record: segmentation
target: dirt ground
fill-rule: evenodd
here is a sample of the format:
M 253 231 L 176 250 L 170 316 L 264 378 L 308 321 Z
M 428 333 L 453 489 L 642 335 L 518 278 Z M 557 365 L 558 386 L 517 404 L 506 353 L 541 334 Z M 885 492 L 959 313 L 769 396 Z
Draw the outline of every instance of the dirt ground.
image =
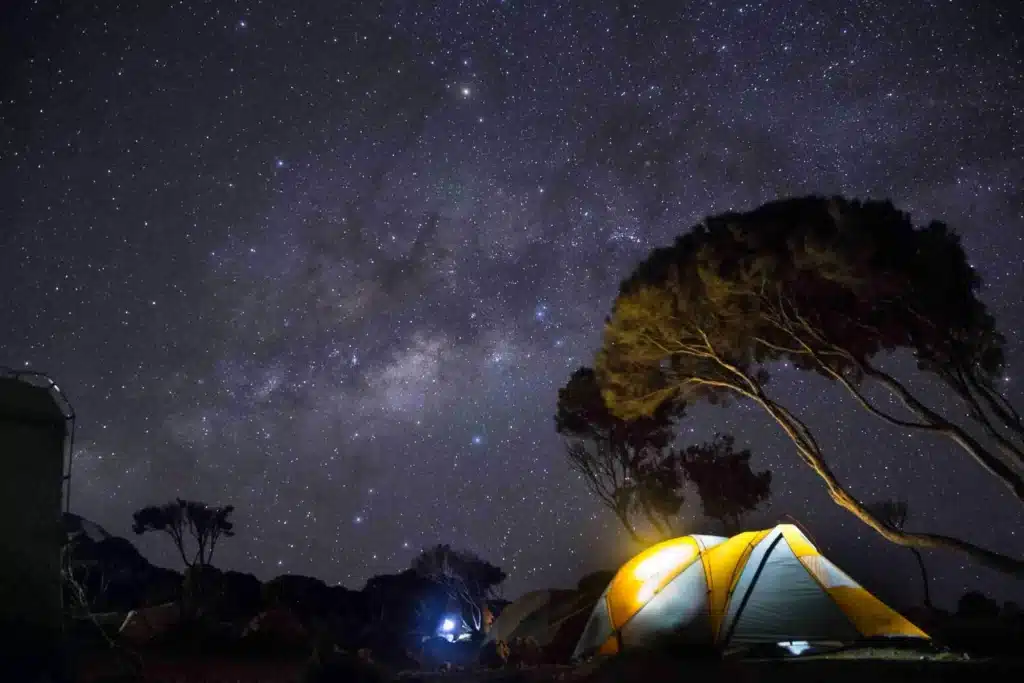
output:
M 785 660 L 696 660 L 654 654 L 623 656 L 571 666 L 555 666 L 516 670 L 388 673 L 380 670 L 377 676 L 364 677 L 353 672 L 340 672 L 311 679 L 305 678 L 305 659 L 258 660 L 220 657 L 175 657 L 151 653 L 142 658 L 142 679 L 118 678 L 114 668 L 92 665 L 78 680 L 82 683 L 125 681 L 152 683 L 339 683 L 377 683 L 381 681 L 408 683 L 692 683 L 696 675 L 721 683 L 939 683 L 958 681 L 973 683 L 983 679 L 988 683 L 1007 683 L 1024 680 L 1024 660 L 972 660 L 950 655 L 924 656 L 911 653 L 861 650 L 820 657 Z
M 592 662 L 573 667 L 554 667 L 515 671 L 463 672 L 409 675 L 400 677 L 410 683 L 545 683 L 559 681 L 579 683 L 693 683 L 695 675 L 723 683 L 938 683 L 958 681 L 974 683 L 983 677 L 988 683 L 1007 683 L 1024 680 L 1024 660 L 972 660 L 954 656 L 924 656 L 897 652 L 875 651 L 855 651 L 824 657 L 785 660 L 756 660 L 696 661 L 652 655 L 614 658 L 599 662 Z

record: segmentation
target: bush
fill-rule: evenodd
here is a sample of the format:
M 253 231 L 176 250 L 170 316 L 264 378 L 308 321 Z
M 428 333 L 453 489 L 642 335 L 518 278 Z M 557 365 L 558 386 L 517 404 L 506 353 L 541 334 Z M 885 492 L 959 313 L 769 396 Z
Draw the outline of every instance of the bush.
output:
M 505 667 L 508 661 L 510 653 L 509 645 L 504 640 L 495 640 L 484 643 L 480 650 L 479 658 L 479 662 L 481 666 L 491 669 L 499 669 Z
M 383 668 L 373 662 L 368 651 L 361 651 L 355 655 L 342 651 L 333 651 L 327 654 L 320 653 L 311 660 L 302 677 L 302 683 L 382 683 L 390 679 Z
M 524 667 L 531 667 L 538 666 L 544 663 L 544 654 L 537 640 L 532 637 L 520 638 L 516 637 L 508 644 L 509 650 L 508 663 L 513 666 Z

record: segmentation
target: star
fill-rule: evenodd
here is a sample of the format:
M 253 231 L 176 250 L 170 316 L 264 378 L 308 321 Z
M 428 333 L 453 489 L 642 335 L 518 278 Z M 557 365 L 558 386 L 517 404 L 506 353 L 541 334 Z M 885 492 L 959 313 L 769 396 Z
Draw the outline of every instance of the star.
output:
M 575 2 L 533 10 L 517 2 L 395 4 L 379 17 L 330 0 L 306 0 L 281 8 L 258 2 L 220 13 L 213 2 L 166 13 L 152 2 L 127 15 L 110 3 L 61 17 L 60 32 L 27 12 L 0 23 L 0 44 L 48 44 L 47 59 L 13 49 L 3 107 L 12 134 L 0 138 L 0 204 L 0 315 L 4 332 L 0 363 L 47 371 L 67 395 L 76 414 L 71 509 L 134 541 L 131 514 L 142 506 L 195 495 L 237 507 L 236 536 L 218 543 L 216 565 L 269 579 L 284 568 L 358 589 L 374 574 L 403 571 L 412 547 L 438 541 L 478 553 L 510 572 L 505 595 L 575 584 L 586 571 L 621 564 L 632 548 L 621 526 L 571 470 L 553 420 L 559 390 L 578 366 L 593 366 L 620 282 L 657 247 L 670 245 L 705 216 L 749 209 L 780 196 L 813 192 L 890 198 L 917 221 L 944 220 L 956 231 L 1006 343 L 1006 362 L 991 383 L 1020 412 L 1024 386 L 1015 375 L 1022 350 L 1024 230 L 1019 188 L 1024 166 L 1015 119 L 1023 110 L 1016 34 L 993 31 L 983 2 L 928 12 L 916 3 L 855 3 L 843 16 L 788 0 L 766 3 L 723 0 L 710 11 L 681 12 L 673 3 L 631 3 L 625 14 Z M 865 499 L 907 498 L 916 524 L 1024 558 L 1024 535 L 984 520 L 1017 520 L 1021 510 L 968 457 L 866 414 L 822 378 L 780 363 L 769 368 L 772 390 L 816 432 L 843 482 Z M 743 523 L 759 529 L 785 511 L 810 529 L 831 559 L 882 596 L 917 601 L 915 560 L 836 507 L 783 434 L 747 401 L 711 408 L 692 405 L 677 427 L 679 448 L 731 433 L 773 477 L 772 505 Z M 1024 588 L 950 554 L 930 550 L 925 557 L 937 604 L 948 610 L 969 588 L 1021 604 Z M 912 360 L 896 354 L 884 361 L 937 405 L 955 411 L 939 383 L 923 380 Z M 713 532 L 694 493 L 684 507 L 679 529 Z M 181 569 L 172 549 L 156 542 L 138 546 L 155 564 Z

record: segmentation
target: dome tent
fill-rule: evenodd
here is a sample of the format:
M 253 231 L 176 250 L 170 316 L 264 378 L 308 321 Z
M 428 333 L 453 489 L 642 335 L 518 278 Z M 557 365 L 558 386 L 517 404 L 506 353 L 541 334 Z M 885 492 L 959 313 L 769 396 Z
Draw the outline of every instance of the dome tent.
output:
M 575 632 L 565 646 L 565 656 L 569 653 L 584 626 L 583 622 L 592 610 L 598 596 L 597 590 L 537 590 L 525 594 L 507 606 L 494 622 L 485 638 L 485 642 L 498 640 L 510 642 L 517 638 L 532 638 L 541 646 L 548 646 L 558 638 L 563 629 L 575 627 Z
M 641 552 L 620 569 L 597 602 L 574 653 L 574 658 L 597 654 L 613 654 L 624 648 L 649 644 L 662 635 L 674 633 L 684 642 L 722 647 L 763 643 L 851 642 L 872 637 L 906 637 L 928 639 L 926 634 L 893 610 L 885 605 L 824 557 L 795 525 L 783 524 L 767 530 L 745 532 L 729 538 L 693 535 L 669 540 Z

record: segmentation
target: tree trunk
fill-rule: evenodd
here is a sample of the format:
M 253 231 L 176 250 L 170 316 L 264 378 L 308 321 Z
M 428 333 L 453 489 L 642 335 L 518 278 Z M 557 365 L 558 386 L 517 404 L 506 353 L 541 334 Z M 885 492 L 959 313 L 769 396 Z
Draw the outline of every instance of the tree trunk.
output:
M 659 519 L 657 515 L 646 502 L 641 505 L 645 517 L 653 528 L 657 539 L 653 542 L 658 542 L 666 540 L 672 537 L 671 529 L 665 520 Z
M 929 581 L 922 555 L 920 551 L 915 547 L 911 547 L 910 549 L 916 557 L 920 570 L 922 578 L 923 594 L 923 599 L 925 607 L 932 611 L 933 607 L 931 600 L 930 595 Z
M 909 548 L 939 548 L 957 551 L 967 555 L 981 564 L 1002 573 L 1024 579 L 1024 561 L 992 551 L 960 539 L 937 534 L 911 533 L 891 528 L 871 512 L 868 508 L 853 497 L 841 484 L 827 465 L 813 437 L 807 427 L 787 409 L 771 400 L 762 393 L 741 392 L 754 400 L 772 416 L 794 443 L 800 456 L 825 483 L 830 497 L 837 504 L 851 513 L 890 542 Z
M 639 534 L 630 520 L 628 512 L 618 509 L 613 509 L 614 513 L 633 541 L 641 545 L 651 545 L 652 541 Z

